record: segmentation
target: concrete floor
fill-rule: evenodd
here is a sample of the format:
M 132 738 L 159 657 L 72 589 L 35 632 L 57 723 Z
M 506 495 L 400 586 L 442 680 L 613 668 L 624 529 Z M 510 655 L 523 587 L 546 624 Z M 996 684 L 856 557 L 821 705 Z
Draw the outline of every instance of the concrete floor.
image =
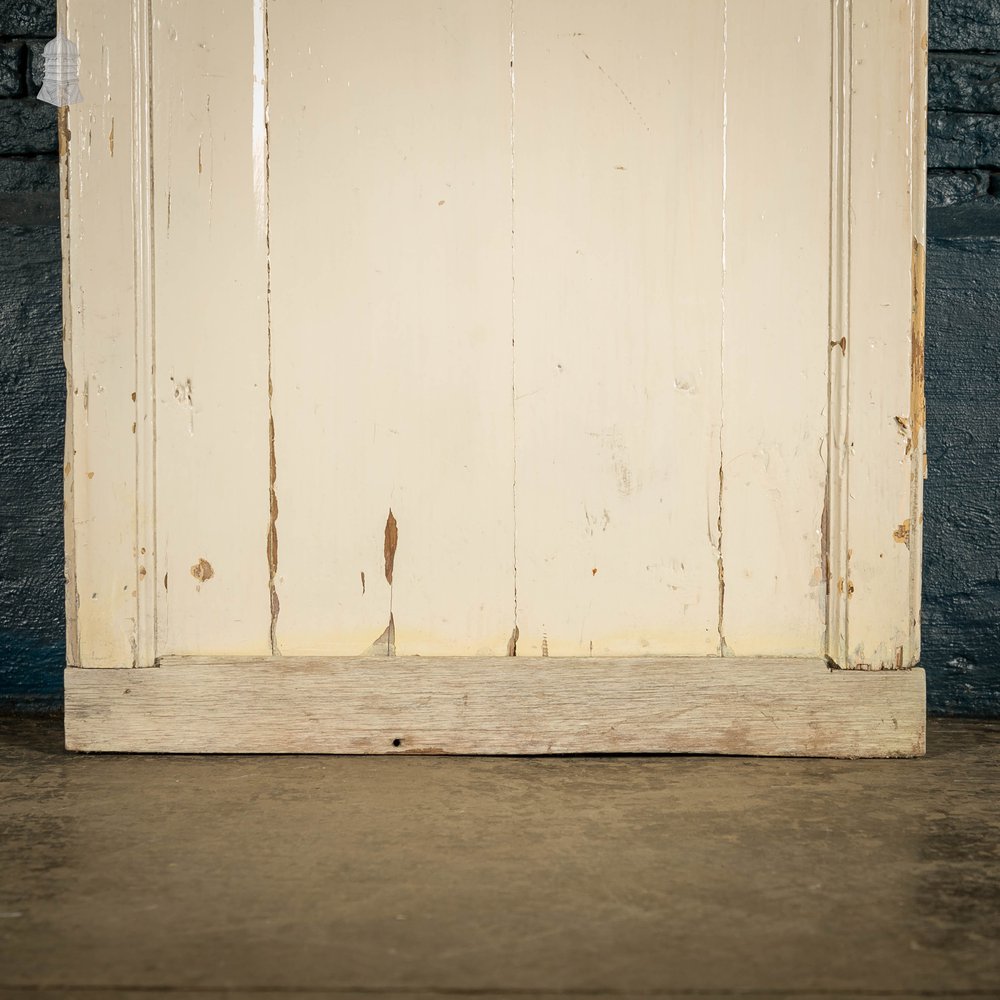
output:
M 927 759 L 859 762 L 704 758 L 402 758 L 73 756 L 62 752 L 59 723 L 0 719 L 0 1000 L 27 1000 L 49 991 L 63 998 L 254 995 L 503 996 L 1000 996 L 1000 723 L 931 722 Z

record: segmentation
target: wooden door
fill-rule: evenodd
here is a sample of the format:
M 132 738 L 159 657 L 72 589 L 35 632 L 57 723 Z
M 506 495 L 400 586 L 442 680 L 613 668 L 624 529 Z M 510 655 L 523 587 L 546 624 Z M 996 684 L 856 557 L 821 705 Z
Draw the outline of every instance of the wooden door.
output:
M 388 0 L 135 0 L 129 16 L 112 0 L 67 0 L 63 21 L 80 49 L 85 104 L 70 108 L 64 133 L 68 369 L 69 745 L 90 749 L 536 752 L 670 750 L 775 753 L 908 754 L 923 751 L 923 676 L 919 668 L 919 551 L 923 467 L 922 326 L 925 7 L 923 0 Z

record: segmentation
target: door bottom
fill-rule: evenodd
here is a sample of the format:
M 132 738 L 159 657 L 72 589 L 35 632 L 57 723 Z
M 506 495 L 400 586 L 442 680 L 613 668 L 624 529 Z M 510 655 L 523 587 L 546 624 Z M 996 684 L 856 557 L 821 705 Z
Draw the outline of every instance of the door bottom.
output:
M 502 755 L 671 753 L 847 757 L 912 757 L 925 753 L 925 685 L 923 669 L 865 672 L 832 669 L 823 659 L 650 657 L 613 659 L 443 658 L 403 657 L 383 660 L 328 658 L 180 658 L 163 659 L 157 667 L 137 669 L 66 669 L 66 747 L 71 750 L 102 752 L 407 754 L 489 754 Z

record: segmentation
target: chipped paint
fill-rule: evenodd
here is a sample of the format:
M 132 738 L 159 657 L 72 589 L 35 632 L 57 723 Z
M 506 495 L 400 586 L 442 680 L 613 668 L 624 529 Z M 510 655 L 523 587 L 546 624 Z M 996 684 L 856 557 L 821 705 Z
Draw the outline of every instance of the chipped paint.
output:
M 65 158 L 68 152 L 71 137 L 71 133 L 68 124 L 68 108 L 60 106 L 57 110 L 58 150 L 60 158 Z M 69 171 L 67 171 L 66 176 L 67 186 L 69 182 Z
M 507 645 L 507 657 L 516 657 L 517 653 L 517 642 L 519 638 L 519 628 L 515 625 L 512 630 L 512 632 Z
M 364 597 L 366 590 L 366 576 L 364 571 L 360 571 L 360 575 L 362 590 L 362 594 Z
M 397 522 L 390 507 L 384 530 L 384 567 L 385 579 L 391 588 L 393 581 L 393 575 L 394 561 L 398 539 L 398 527 Z
M 214 577 L 215 573 L 213 568 L 209 561 L 204 558 L 200 558 L 198 562 L 192 566 L 190 570 L 192 576 L 201 583 L 206 582 Z
M 910 538 L 910 519 L 906 518 L 903 522 L 899 524 L 893 532 L 893 538 L 897 543 L 901 543 L 909 546 Z

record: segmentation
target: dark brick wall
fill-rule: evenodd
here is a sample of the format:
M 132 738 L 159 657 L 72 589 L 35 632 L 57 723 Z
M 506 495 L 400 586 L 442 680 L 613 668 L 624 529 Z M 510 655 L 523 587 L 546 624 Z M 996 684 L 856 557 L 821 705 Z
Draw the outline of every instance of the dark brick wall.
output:
M 28 711 L 57 707 L 61 699 L 61 671 L 64 660 L 62 487 L 62 442 L 66 394 L 61 342 L 61 274 L 57 184 L 56 109 L 33 98 L 41 83 L 42 45 L 55 32 L 55 6 L 53 0 L 0 0 L 0 702 Z
M 927 324 L 929 478 L 926 484 L 923 641 L 931 708 L 938 713 L 1000 715 L 1000 0 L 931 0 Z M 59 703 L 63 655 L 61 478 L 64 377 L 62 368 L 55 110 L 30 98 L 40 85 L 42 43 L 55 32 L 55 0 L 0 0 L 0 513 L 0 702 L 30 709 Z
M 929 472 L 925 493 L 922 663 L 927 669 L 930 705 L 934 711 L 958 714 L 1000 716 L 1000 0 L 931 0 L 929 100 L 927 298 L 926 348 Z

